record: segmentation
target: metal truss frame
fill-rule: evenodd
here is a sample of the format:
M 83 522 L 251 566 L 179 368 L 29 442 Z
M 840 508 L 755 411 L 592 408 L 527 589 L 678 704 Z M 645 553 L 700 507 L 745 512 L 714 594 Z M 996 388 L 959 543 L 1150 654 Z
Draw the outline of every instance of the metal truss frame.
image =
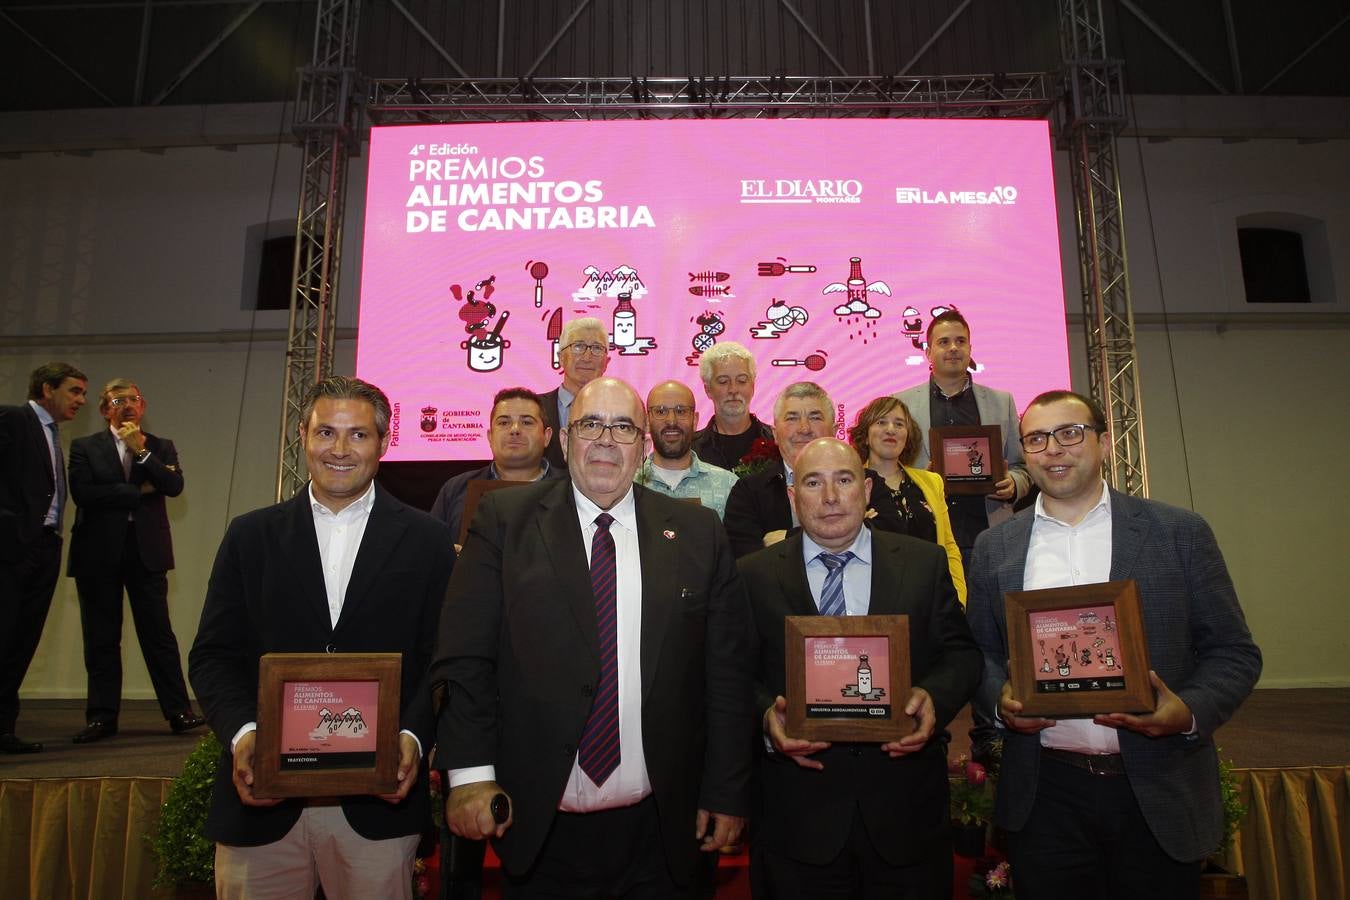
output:
M 1141 396 L 1128 273 L 1116 136 L 1127 120 L 1121 62 L 1107 57 L 1100 0 L 1060 0 L 1060 34 L 1065 68 L 1064 101 L 1060 108 L 1059 133 L 1067 146 L 1075 208 L 1090 393 L 1106 414 L 1110 452 L 1105 475 L 1115 489 L 1137 496 L 1148 496 L 1148 483 Z
M 295 132 L 302 145 L 303 154 L 292 277 L 293 289 L 285 365 L 276 500 L 286 499 L 305 485 L 308 476 L 300 436 L 302 425 L 301 411 L 307 392 L 319 380 L 332 372 L 348 159 L 359 147 L 360 108 L 355 63 L 360 0 L 319 0 L 312 63 L 301 70 L 296 107 Z
M 788 76 L 532 78 L 465 78 L 371 79 L 365 107 L 372 122 L 379 125 L 496 121 L 524 118 L 533 121 L 577 119 L 821 117 L 1046 117 L 1054 98 L 1054 77 L 1047 72 L 919 77 L 810 77 Z

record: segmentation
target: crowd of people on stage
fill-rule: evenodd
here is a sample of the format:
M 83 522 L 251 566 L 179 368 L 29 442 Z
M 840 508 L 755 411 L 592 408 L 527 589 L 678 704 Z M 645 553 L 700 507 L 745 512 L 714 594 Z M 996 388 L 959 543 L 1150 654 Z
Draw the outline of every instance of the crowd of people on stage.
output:
M 411 897 L 413 854 L 429 820 L 428 757 L 446 774 L 445 823 L 460 840 L 493 840 L 508 897 L 711 897 L 718 850 L 748 841 L 753 894 L 765 898 L 952 897 L 946 727 L 970 702 L 976 758 L 1002 759 L 994 822 L 1006 830 L 1018 897 L 1197 897 L 1201 863 L 1218 845 L 1223 824 L 1214 733 L 1255 686 L 1262 665 L 1212 531 L 1198 514 L 1112 491 L 1101 474 L 1110 449 L 1106 420 L 1093 400 L 1065 390 L 1038 395 L 1019 416 L 1012 396 L 972 381 L 971 325 L 954 309 L 934 318 L 925 337 L 930 380 L 866 404 L 841 442 L 827 386 L 801 380 L 778 393 L 770 423 L 755 417 L 756 358 L 737 342 L 717 342 L 698 362 L 709 414 L 701 424 L 695 385 L 662 380 L 645 397 L 606 372 L 612 344 L 599 319 L 566 322 L 560 341 L 561 384 L 546 393 L 510 386 L 496 392 L 487 429 L 492 461 L 446 481 L 429 514 L 403 504 L 374 480 L 390 438 L 390 401 L 375 384 L 337 375 L 316 384 L 303 407 L 301 439 L 311 481 L 295 498 L 235 518 L 217 552 L 187 670 L 205 720 L 191 710 L 168 612 L 165 573 L 173 564 L 164 502 L 184 489 L 174 443 L 140 430 L 146 400 L 131 379 L 109 380 L 97 400 L 107 426 L 72 443 L 68 472 L 58 431 L 85 403 L 88 378 L 71 366 L 52 363 L 33 372 L 26 405 L 0 408 L 0 578 L 13 587 L 0 609 L 0 752 L 41 751 L 17 735 L 18 691 L 37 644 L 59 573 L 66 496 L 77 505 L 68 564 L 79 594 L 89 688 L 83 744 L 117 735 L 123 590 L 163 713 L 175 734 L 209 724 L 224 746 L 205 834 L 215 842 L 219 897 L 367 897 Z M 397 788 L 387 794 L 278 800 L 256 791 L 259 658 L 270 652 L 401 653 Z M 1011 691 L 1004 593 L 1130 579 L 1137 584 L 1155 708 L 1056 720 L 1028 715 Z M 787 701 L 786 617 L 907 615 L 910 694 L 892 701 L 914 730 L 887 743 L 815 740 L 793 733 Z M 930 464 L 930 427 L 1000 425 L 1006 473 L 986 495 L 948 495 Z

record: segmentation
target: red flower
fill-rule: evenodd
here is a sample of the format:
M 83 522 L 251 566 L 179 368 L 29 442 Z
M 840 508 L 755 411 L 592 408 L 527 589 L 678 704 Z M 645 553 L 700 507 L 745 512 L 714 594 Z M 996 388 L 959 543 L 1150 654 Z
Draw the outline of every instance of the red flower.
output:
M 986 779 L 986 769 L 980 764 L 972 761 L 967 764 L 965 768 L 965 777 L 968 782 L 976 787 L 984 784 Z
M 748 450 L 740 459 L 740 463 L 744 465 L 751 465 L 764 462 L 770 462 L 779 458 L 780 454 L 775 442 L 760 436 L 752 444 Z

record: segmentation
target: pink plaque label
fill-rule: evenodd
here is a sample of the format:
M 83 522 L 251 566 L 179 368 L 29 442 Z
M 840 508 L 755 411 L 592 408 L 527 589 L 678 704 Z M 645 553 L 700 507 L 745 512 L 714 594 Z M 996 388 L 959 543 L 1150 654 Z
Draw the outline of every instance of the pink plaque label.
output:
M 887 719 L 891 717 L 892 691 L 889 679 L 889 639 L 883 636 L 819 636 L 805 638 L 805 693 L 807 718 L 832 718 Z
M 283 684 L 281 724 L 281 770 L 295 770 L 373 766 L 375 761 L 379 681 L 296 681 Z
M 1036 689 L 1038 693 L 1067 693 L 1085 691 L 1120 690 L 1125 688 L 1114 606 L 1108 605 L 1034 612 L 1028 615 L 1028 627 L 1031 633 L 1033 651 L 1036 655 Z

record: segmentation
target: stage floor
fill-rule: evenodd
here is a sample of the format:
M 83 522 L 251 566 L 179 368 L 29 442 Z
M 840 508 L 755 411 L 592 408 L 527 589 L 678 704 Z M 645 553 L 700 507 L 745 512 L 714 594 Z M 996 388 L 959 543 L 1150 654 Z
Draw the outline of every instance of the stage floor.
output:
M 24 701 L 19 723 L 19 734 L 26 740 L 43 742 L 47 747 L 43 753 L 28 755 L 0 755 L 0 778 L 57 778 L 127 776 L 175 776 L 204 729 L 182 737 L 171 734 L 154 701 L 125 701 L 116 737 L 88 745 L 74 745 L 70 739 L 83 725 L 83 701 Z M 1224 758 L 1231 758 L 1237 768 L 1287 768 L 1303 766 L 1345 765 L 1350 762 L 1350 688 L 1313 688 L 1285 690 L 1256 690 L 1231 721 L 1217 732 L 1216 741 Z M 952 756 L 968 751 L 969 710 L 964 710 L 952 724 Z

